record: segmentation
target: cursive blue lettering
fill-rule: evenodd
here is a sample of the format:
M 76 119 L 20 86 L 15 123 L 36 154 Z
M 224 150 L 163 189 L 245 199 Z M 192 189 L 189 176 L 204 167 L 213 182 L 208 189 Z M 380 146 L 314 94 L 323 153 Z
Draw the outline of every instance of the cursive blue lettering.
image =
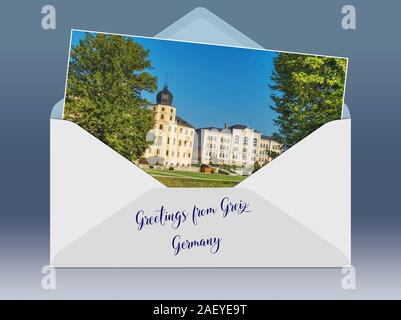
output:
M 210 247 L 209 250 L 211 254 L 215 254 L 219 251 L 222 238 L 214 237 L 207 238 L 203 238 L 198 240 L 188 240 L 180 241 L 180 235 L 177 235 L 173 237 L 172 242 L 172 246 L 174 251 L 174 255 L 178 255 L 182 250 L 190 250 L 195 247 Z

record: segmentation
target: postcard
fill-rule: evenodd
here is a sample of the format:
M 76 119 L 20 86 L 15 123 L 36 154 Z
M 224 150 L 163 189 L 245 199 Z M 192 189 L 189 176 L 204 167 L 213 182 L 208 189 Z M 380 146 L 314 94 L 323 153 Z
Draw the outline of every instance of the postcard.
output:
M 180 42 L 156 39 L 74 31 L 72 35 L 72 42 L 66 89 L 64 119 L 74 122 L 168 187 L 232 187 L 272 161 L 283 152 L 329 121 L 340 119 L 343 102 L 345 83 L 346 59 Z

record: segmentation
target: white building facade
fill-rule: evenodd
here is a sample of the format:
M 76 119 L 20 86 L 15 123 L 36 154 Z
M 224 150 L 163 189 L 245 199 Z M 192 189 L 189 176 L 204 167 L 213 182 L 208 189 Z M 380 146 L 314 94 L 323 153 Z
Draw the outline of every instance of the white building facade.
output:
M 229 127 L 225 126 L 223 129 L 211 127 L 205 128 L 201 128 L 196 130 L 198 142 L 197 143 L 198 160 L 200 164 L 222 164 L 233 165 L 243 167 L 253 167 L 256 161 L 262 164 L 272 161 L 269 155 L 272 147 L 276 148 L 279 144 L 270 137 L 264 136 L 259 132 L 247 126 L 238 124 Z

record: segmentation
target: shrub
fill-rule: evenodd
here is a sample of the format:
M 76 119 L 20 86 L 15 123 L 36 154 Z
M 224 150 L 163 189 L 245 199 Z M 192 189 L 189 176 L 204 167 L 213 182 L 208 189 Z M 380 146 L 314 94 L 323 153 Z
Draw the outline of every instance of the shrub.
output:
M 170 170 L 174 170 L 174 167 L 170 166 L 169 169 Z
M 150 164 L 149 169 L 154 169 L 154 167 L 155 166 L 151 165 Z

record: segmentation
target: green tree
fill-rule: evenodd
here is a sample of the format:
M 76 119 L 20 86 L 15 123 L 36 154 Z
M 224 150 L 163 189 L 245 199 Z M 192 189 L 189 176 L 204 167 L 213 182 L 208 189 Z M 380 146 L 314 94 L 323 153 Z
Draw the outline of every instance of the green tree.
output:
M 280 153 L 276 151 L 270 150 L 269 151 L 268 149 L 267 154 L 271 159 L 275 159 Z
M 275 82 L 269 87 L 275 91 L 271 96 L 274 104 L 270 106 L 278 115 L 274 122 L 278 129 L 273 137 L 283 144 L 285 150 L 305 137 L 324 124 L 332 120 L 339 119 L 341 115 L 345 85 L 345 78 L 346 74 L 347 60 L 343 58 L 337 58 L 302 55 L 283 53 L 279 53 L 274 59 L 274 68 L 271 79 Z
M 71 50 L 69 66 L 64 115 L 64 119 L 73 121 L 131 161 L 138 159 L 142 156 L 148 145 L 146 141 L 146 135 L 153 125 L 152 113 L 148 108 L 150 102 L 141 97 L 142 91 L 153 92 L 157 89 L 156 78 L 145 71 L 152 68 L 149 58 L 149 51 L 145 50 L 142 46 L 131 39 L 123 36 L 87 33 L 84 39 Z
M 253 169 L 253 172 L 251 173 L 254 173 L 260 169 L 261 167 L 260 163 L 257 161 L 255 161 Z

